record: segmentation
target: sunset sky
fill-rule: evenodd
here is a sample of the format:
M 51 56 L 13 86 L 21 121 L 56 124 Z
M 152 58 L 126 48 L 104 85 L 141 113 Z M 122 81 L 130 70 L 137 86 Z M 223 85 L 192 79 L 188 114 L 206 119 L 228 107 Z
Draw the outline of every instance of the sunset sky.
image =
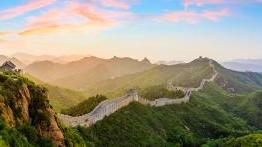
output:
M 16 52 L 22 52 L 34 54 L 47 54 L 58 55 L 81 54 L 95 55 L 101 57 L 122 56 L 127 56 L 137 58 L 142 58 L 146 56 L 150 59 L 157 60 L 190 60 L 200 55 L 205 56 L 219 60 L 226 60 L 238 58 L 262 58 L 262 0 L 0 0 L 0 54 L 12 54 Z

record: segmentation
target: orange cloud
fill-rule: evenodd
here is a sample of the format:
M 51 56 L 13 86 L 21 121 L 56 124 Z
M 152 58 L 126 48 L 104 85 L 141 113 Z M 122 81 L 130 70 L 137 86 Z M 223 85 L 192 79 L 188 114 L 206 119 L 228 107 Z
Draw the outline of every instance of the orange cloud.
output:
M 184 11 L 172 12 L 168 12 L 161 16 L 160 15 L 160 20 L 162 20 L 172 22 L 184 22 L 188 23 L 193 24 L 206 20 L 215 22 L 220 20 L 222 18 L 220 17 L 228 16 L 230 13 L 231 12 L 227 9 L 221 9 L 219 10 L 208 10 L 200 12 Z
M 77 15 L 78 15 L 85 18 L 91 22 L 102 23 L 107 24 L 109 21 L 110 20 L 106 17 L 109 16 L 105 13 L 101 11 L 100 11 L 93 6 L 88 5 L 84 5 L 74 4 L 75 5 L 71 6 L 69 11 L 74 14 Z
M 0 36 L 9 34 L 11 32 L 0 32 Z
M 82 4 L 73 2 L 69 2 L 65 7 L 56 9 L 51 9 L 48 11 L 38 16 L 31 17 L 27 19 L 27 23 L 26 27 L 23 31 L 18 34 L 22 35 L 26 35 L 53 32 L 57 30 L 71 30 L 81 28 L 88 28 L 93 27 L 91 28 L 100 27 L 98 28 L 110 27 L 118 23 L 119 19 L 123 17 L 128 17 L 132 16 L 132 13 L 127 11 L 115 11 L 102 9 L 98 8 L 94 5 L 92 3 L 88 4 Z
M 18 33 L 18 34 L 23 36 L 27 35 L 38 34 L 38 35 L 52 32 L 56 31 L 57 29 L 61 27 L 61 25 L 52 25 L 54 26 L 49 25 L 44 27 L 39 28 L 41 27 L 37 28 L 33 28 L 27 29 Z
M 8 19 L 13 18 L 28 12 L 34 10 L 44 7 L 51 4 L 55 2 L 57 0 L 30 0 L 30 1 L 24 4 L 25 5 L 17 6 L 17 7 L 4 10 L 0 11 L 0 19 Z

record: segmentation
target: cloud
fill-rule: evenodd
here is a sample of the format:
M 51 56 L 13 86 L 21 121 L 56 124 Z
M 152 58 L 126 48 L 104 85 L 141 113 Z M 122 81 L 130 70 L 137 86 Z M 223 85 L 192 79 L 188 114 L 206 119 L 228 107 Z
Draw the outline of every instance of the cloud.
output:
M 32 11 L 49 5 L 55 2 L 57 0 L 30 0 L 30 1 L 22 5 L 12 8 L 0 11 L 0 19 L 10 19 L 26 13 Z
M 122 17 L 126 17 L 124 18 L 132 17 L 133 13 L 128 11 L 124 11 L 108 10 L 99 8 L 91 3 L 87 3 L 83 4 L 82 3 L 70 2 L 63 8 L 51 9 L 49 11 L 45 12 L 38 16 L 29 17 L 24 31 L 20 32 L 19 35 L 24 35 L 37 34 L 45 32 L 46 33 L 53 32 L 57 30 L 70 30 L 82 28 L 101 28 L 110 27 L 118 24 Z
M 11 32 L 0 32 L 0 36 L 6 35 L 10 33 Z
M 183 0 L 184 6 L 187 7 L 191 5 L 195 5 L 200 6 L 207 4 L 239 4 L 254 3 L 262 3 L 262 0 Z
M 227 16 L 231 13 L 230 12 L 229 9 L 227 9 L 223 8 L 225 9 L 213 10 L 205 10 L 201 12 L 185 11 L 178 11 L 168 12 L 159 17 L 158 19 L 165 21 L 173 22 L 177 23 L 178 22 L 183 22 L 187 23 L 192 24 L 198 23 L 202 21 L 210 21 L 215 22 L 219 21 L 222 17 Z

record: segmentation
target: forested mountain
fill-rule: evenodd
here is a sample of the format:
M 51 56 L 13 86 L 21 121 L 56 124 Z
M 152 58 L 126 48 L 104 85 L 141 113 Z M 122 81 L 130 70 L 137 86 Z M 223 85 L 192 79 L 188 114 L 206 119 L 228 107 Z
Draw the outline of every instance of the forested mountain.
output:
M 260 116 L 262 115 L 262 74 L 244 72 L 237 72 L 227 69 L 215 62 L 215 67 L 218 72 L 218 76 L 215 81 L 205 85 L 204 89 L 198 92 L 194 92 L 189 103 L 156 107 L 146 106 L 139 103 L 133 103 L 100 121 L 89 128 L 78 127 L 73 129 L 68 129 L 66 133 L 76 136 L 82 142 L 77 142 L 70 140 L 72 144 L 80 144 L 84 145 L 86 140 L 97 146 L 203 146 L 253 146 L 262 146 L 261 138 L 262 120 Z M 189 64 L 199 65 L 200 64 L 205 64 L 206 60 L 198 59 Z M 144 76 L 144 80 L 140 80 L 142 84 L 148 76 Z M 191 73 L 198 73 L 198 70 L 195 70 Z M 133 77 L 129 79 L 137 79 Z
M 260 116 L 262 112 L 261 103 L 261 91 L 248 94 L 232 94 L 225 91 L 216 84 L 214 83 L 206 86 L 204 90 L 200 92 L 194 93 L 189 103 L 180 105 L 171 105 L 157 108 L 157 107 L 144 106 L 138 103 L 134 103 L 124 108 L 112 115 L 97 123 L 93 126 L 89 128 L 78 128 L 74 130 L 80 135 L 88 139 L 98 146 L 200 146 L 204 144 L 208 144 L 212 146 L 227 144 L 227 146 L 232 146 L 238 142 L 231 139 L 234 138 L 247 135 L 262 129 Z M 261 136 L 253 140 L 249 139 L 242 142 L 244 143 L 250 141 L 248 145 L 252 144 L 261 145 Z
M 81 127 L 69 128 L 57 120 L 56 115 L 52 108 L 59 110 L 73 106 L 63 112 L 75 116 L 86 114 L 96 107 L 99 103 L 109 98 L 121 95 L 129 88 L 137 88 L 141 95 L 149 97 L 162 97 L 156 91 L 163 92 L 167 95 L 174 95 L 170 91 L 166 91 L 165 87 L 170 83 L 177 86 L 192 87 L 198 87 L 202 79 L 211 77 L 214 73 L 208 58 L 199 58 L 189 63 L 174 65 L 152 65 L 146 60 L 133 62 L 144 67 L 142 71 L 134 73 L 127 73 L 122 66 L 118 67 L 116 63 L 110 64 L 113 69 L 118 69 L 113 73 L 120 76 L 115 78 L 102 80 L 98 83 L 91 84 L 93 88 L 86 88 L 86 93 L 71 90 L 62 88 L 48 84 L 28 75 L 9 72 L 0 72 L 0 96 L 2 104 L 0 102 L 1 116 L 0 143 L 3 146 L 49 146 L 53 145 L 72 146 L 203 146 L 248 146 L 251 144 L 255 146 L 261 146 L 262 114 L 262 74 L 251 72 L 238 72 L 227 69 L 213 60 L 214 67 L 218 74 L 214 82 L 207 83 L 202 90 L 193 93 L 188 103 L 162 106 L 163 107 L 153 107 L 134 102 L 100 121 L 88 128 Z M 25 76 L 46 87 L 38 86 L 24 77 Z M 104 60 L 92 57 L 94 63 L 100 62 L 104 62 Z M 99 65 L 90 63 L 90 71 Z M 92 94 L 105 94 L 107 97 L 100 95 L 86 98 Z M 131 62 L 129 58 L 122 59 Z M 58 67 L 65 66 L 59 63 Z M 109 67 L 107 60 L 105 65 Z M 49 99 L 52 105 L 49 104 Z

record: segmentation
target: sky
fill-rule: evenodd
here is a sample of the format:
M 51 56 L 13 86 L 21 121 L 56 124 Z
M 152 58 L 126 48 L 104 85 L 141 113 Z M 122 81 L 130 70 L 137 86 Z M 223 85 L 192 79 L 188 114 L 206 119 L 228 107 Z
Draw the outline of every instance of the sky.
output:
M 0 0 L 0 54 L 10 54 L 21 52 L 38 55 L 42 54 L 59 55 L 68 55 L 73 54 L 92 55 L 100 57 L 125 56 L 136 58 L 142 58 L 147 57 L 152 60 L 191 60 L 199 56 L 203 56 L 219 60 L 226 60 L 244 58 L 262 58 L 262 0 Z

